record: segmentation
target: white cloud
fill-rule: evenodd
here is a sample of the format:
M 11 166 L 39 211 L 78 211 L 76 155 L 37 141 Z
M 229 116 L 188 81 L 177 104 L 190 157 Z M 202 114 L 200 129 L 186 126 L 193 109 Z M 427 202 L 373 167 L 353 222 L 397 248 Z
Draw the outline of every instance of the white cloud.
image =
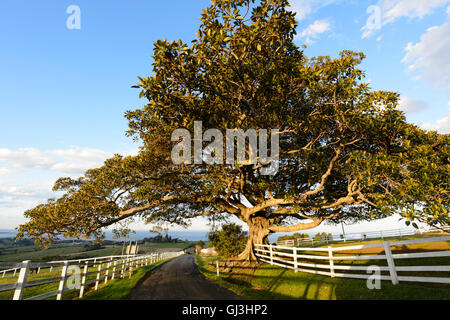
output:
M 420 38 L 420 42 L 414 44 L 409 42 L 405 49 L 406 53 L 402 61 L 403 62 L 408 64 L 408 70 L 412 72 L 414 71 L 421 72 L 425 79 L 435 86 L 446 90 L 450 95 L 450 21 L 440 26 L 435 26 L 428 29 Z
M 7 195 L 17 197 L 39 197 L 43 195 L 47 195 L 49 190 L 52 188 L 48 185 L 44 186 L 33 185 L 25 186 L 27 187 L 16 185 L 1 185 L 0 188 L 0 195 Z
M 450 6 L 448 6 L 446 12 L 447 15 L 450 16 Z
M 384 0 L 383 3 L 385 23 L 390 23 L 402 17 L 416 18 L 420 19 L 434 11 L 434 9 L 438 8 L 450 2 L 449 0 L 400 0 L 394 1 L 388 0 Z
M 411 19 L 416 18 L 420 19 L 432 13 L 438 8 L 450 3 L 450 0 L 380 0 L 374 8 L 377 10 L 371 11 L 371 15 L 368 19 L 366 25 L 361 30 L 363 31 L 362 38 L 370 37 L 374 31 L 389 23 L 392 23 L 401 18 L 409 18 Z M 373 25 L 373 15 L 377 15 L 380 14 L 377 18 L 381 25 Z
M 439 133 L 446 134 L 450 134 L 450 110 L 444 117 L 440 119 L 433 123 L 425 123 L 421 124 L 421 128 L 428 130 L 438 131 Z
M 331 29 L 331 24 L 326 20 L 316 20 L 306 28 L 300 33 L 299 38 L 305 38 L 306 43 L 312 43 L 317 39 L 319 35 Z
M 408 114 L 419 112 L 428 109 L 429 107 L 424 101 L 420 100 L 413 99 L 406 96 L 401 96 L 399 103 L 400 110 L 404 111 L 407 115 Z
M 0 149 L 0 228 L 10 227 L 19 221 L 23 221 L 22 215 L 24 211 L 44 202 L 49 198 L 59 196 L 52 191 L 52 187 L 55 180 L 62 176 L 70 176 L 74 178 L 81 175 L 88 169 L 97 167 L 102 165 L 105 160 L 114 154 L 97 149 L 78 147 L 71 147 L 66 149 L 45 150 L 41 150 L 34 148 L 22 148 L 13 150 L 4 148 Z M 128 152 L 121 154 L 129 155 L 136 154 L 136 151 Z M 18 218 L 15 220 L 10 218 L 12 217 Z M 7 219 L 3 216 L 9 215 Z
M 314 13 L 320 9 L 327 6 L 340 1 L 341 0 L 291 0 L 290 3 L 290 7 L 292 11 L 296 13 L 296 18 L 299 22 L 309 15 Z
M 29 169 L 37 169 L 52 170 L 67 174 L 80 174 L 89 168 L 101 165 L 111 154 L 101 150 L 95 149 L 77 147 L 73 147 L 68 149 L 52 150 L 43 151 L 33 148 L 21 148 L 16 150 L 4 149 L 0 149 L 0 173 L 9 173 L 21 171 Z

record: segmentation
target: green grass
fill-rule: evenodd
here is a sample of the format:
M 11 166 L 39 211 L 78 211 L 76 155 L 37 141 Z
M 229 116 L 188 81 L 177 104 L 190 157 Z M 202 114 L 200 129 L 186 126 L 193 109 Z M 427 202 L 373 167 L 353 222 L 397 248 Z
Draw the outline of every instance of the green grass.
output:
M 337 278 L 301 272 L 296 273 L 292 270 L 266 264 L 261 264 L 254 267 L 235 268 L 232 273 L 221 273 L 220 278 L 216 276 L 215 262 L 218 257 L 210 257 L 196 256 L 196 262 L 201 272 L 210 279 L 244 297 L 251 299 L 279 299 L 332 300 L 353 300 L 357 299 L 368 300 L 425 300 L 429 299 L 436 300 L 450 300 L 450 285 L 445 284 L 419 283 L 401 283 L 395 286 L 389 281 L 381 281 L 381 289 L 369 290 L 366 285 L 366 280 L 342 278 Z M 393 252 L 402 252 L 440 250 L 450 250 L 450 243 L 444 242 L 403 246 L 394 248 Z M 395 261 L 396 265 L 450 265 L 450 257 L 440 257 L 438 258 L 418 259 L 399 259 Z M 354 261 L 343 261 L 338 264 L 371 265 L 386 265 L 386 260 L 356 260 Z M 450 277 L 448 272 L 417 272 L 413 275 L 423 276 Z M 378 249 L 366 249 L 365 254 L 379 254 Z M 376 240 L 358 241 L 358 245 L 377 242 Z M 307 261 L 324 264 L 324 261 Z M 315 256 L 322 253 L 314 252 Z M 356 271 L 357 274 L 363 271 Z

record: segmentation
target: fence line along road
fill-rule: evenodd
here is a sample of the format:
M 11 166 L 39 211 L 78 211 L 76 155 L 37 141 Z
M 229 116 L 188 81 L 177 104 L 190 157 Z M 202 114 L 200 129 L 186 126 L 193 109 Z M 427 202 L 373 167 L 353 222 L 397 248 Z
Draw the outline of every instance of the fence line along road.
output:
M 401 281 L 414 282 L 443 283 L 450 284 L 450 274 L 444 277 L 406 276 L 397 274 L 400 272 L 450 272 L 450 265 L 396 266 L 395 260 L 400 259 L 434 258 L 441 257 L 450 257 L 450 250 L 410 253 L 406 253 L 392 254 L 391 247 L 435 242 L 450 241 L 450 236 L 441 236 L 437 237 L 403 241 L 389 242 L 385 241 L 381 243 L 351 246 L 311 248 L 268 245 L 255 245 L 256 256 L 262 261 L 270 264 L 303 272 L 324 275 L 332 277 L 339 277 L 363 279 L 367 279 L 373 275 L 366 273 L 369 272 L 369 266 L 337 265 L 337 261 L 366 260 L 384 260 L 387 262 L 385 266 L 377 266 L 379 270 L 389 274 L 384 275 L 380 275 L 380 280 L 390 280 L 393 284 L 397 284 Z M 385 254 L 369 255 L 363 255 L 361 252 L 347 253 L 347 251 L 353 251 L 363 249 L 371 249 L 374 248 L 383 248 Z M 338 270 L 352 271 L 366 271 L 365 274 L 357 273 L 339 273 Z
M 8 265 L 9 269 L 0 271 L 4 275 L 11 272 L 14 277 L 18 271 L 19 274 L 16 282 L 9 283 L 0 285 L 0 292 L 14 290 L 13 300 L 22 300 L 25 288 L 39 286 L 53 283 L 58 285 L 58 289 L 46 292 L 30 297 L 24 300 L 40 300 L 55 296 L 57 300 L 61 300 L 64 292 L 71 289 L 75 289 L 79 290 L 79 298 L 83 297 L 86 287 L 95 283 L 95 290 L 97 290 L 100 283 L 119 278 L 131 277 L 133 271 L 140 267 L 166 259 L 182 255 L 183 251 L 177 252 L 168 252 L 140 255 L 111 256 L 72 260 L 37 263 L 33 263 L 29 260 L 18 263 L 0 264 L 1 265 Z M 38 274 L 46 268 L 49 272 L 61 270 L 58 276 L 34 280 L 29 280 L 29 274 L 33 272 Z M 67 282 L 71 279 L 71 271 L 78 270 L 82 271 L 79 275 L 79 285 L 75 285 L 74 288 L 68 288 Z M 92 280 L 88 276 L 95 276 Z
M 432 228 L 420 228 L 416 230 L 409 228 L 374 231 L 363 232 L 359 232 L 340 234 L 331 234 L 331 236 L 327 236 L 315 238 L 301 238 L 286 240 L 279 240 L 275 243 L 280 246 L 297 246 L 305 244 L 314 245 L 314 243 L 341 241 L 345 242 L 352 240 L 361 240 L 378 238 L 401 237 L 413 235 L 418 233 L 439 232 L 450 232 L 450 227 L 443 227 L 442 229 Z

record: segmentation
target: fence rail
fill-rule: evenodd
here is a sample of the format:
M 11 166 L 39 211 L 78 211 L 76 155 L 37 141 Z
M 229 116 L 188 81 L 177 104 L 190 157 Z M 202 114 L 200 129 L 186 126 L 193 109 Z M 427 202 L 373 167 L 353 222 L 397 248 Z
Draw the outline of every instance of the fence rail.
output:
M 450 250 L 412 253 L 401 253 L 393 254 L 391 247 L 435 242 L 450 241 L 450 236 L 442 236 L 438 237 L 392 242 L 385 241 L 381 243 L 362 245 L 319 248 L 311 248 L 269 245 L 255 245 L 256 255 L 260 260 L 270 264 L 303 272 L 324 275 L 332 277 L 339 277 L 363 279 L 368 279 L 372 275 L 367 273 L 370 266 L 340 265 L 337 262 L 357 260 L 386 260 L 386 266 L 377 266 L 378 270 L 388 272 L 387 275 L 380 275 L 380 280 L 390 280 L 393 284 L 397 284 L 401 281 L 416 282 L 442 283 L 450 284 L 450 274 L 442 277 L 407 276 L 397 274 L 400 272 L 450 272 L 450 265 L 428 266 L 395 266 L 395 260 L 400 259 L 411 259 L 445 257 L 450 257 Z M 383 248 L 385 254 L 366 254 L 360 252 L 352 253 L 347 253 L 350 251 L 374 248 Z M 356 271 L 366 271 L 366 274 L 356 273 L 338 273 L 337 270 Z
M 17 281 L 12 283 L 0 284 L 0 292 L 14 290 L 13 300 L 23 300 L 24 288 L 40 286 L 48 284 L 58 284 L 58 290 L 53 290 L 29 297 L 24 300 L 40 300 L 55 296 L 57 300 L 61 300 L 64 292 L 71 289 L 75 289 L 79 290 L 79 298 L 83 297 L 87 286 L 94 284 L 97 291 L 100 283 L 105 283 L 116 278 L 120 278 L 131 277 L 133 271 L 140 267 L 166 259 L 182 255 L 183 251 L 178 252 L 168 252 L 139 255 L 109 256 L 83 259 L 34 263 L 28 260 L 21 263 L 5 264 L 0 264 L 11 268 L 0 271 L 3 279 L 6 274 L 14 278 L 19 271 Z M 43 269 L 48 269 L 49 274 L 54 270 L 60 275 L 41 279 L 29 280 L 29 274 L 33 272 L 38 275 Z M 69 287 L 67 282 L 72 279 L 70 274 L 77 270 L 81 271 L 78 275 L 79 285 L 75 285 L 73 288 Z

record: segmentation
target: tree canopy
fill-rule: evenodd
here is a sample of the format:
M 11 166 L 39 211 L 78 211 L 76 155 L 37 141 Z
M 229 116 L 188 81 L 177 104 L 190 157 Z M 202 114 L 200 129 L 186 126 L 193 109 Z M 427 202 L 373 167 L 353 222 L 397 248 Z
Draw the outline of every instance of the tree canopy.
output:
M 61 234 L 72 237 L 98 235 L 104 227 L 123 223 L 129 219 L 139 218 L 152 225 L 188 225 L 191 218 L 205 216 L 216 219 L 233 216 L 249 225 L 248 244 L 241 257 L 254 260 L 253 244 L 265 242 L 270 233 L 299 231 L 316 227 L 325 221 L 362 220 L 378 219 L 397 213 L 412 222 L 419 221 L 434 225 L 449 224 L 449 135 L 425 131 L 406 121 L 404 113 L 398 109 L 399 93 L 387 91 L 373 91 L 364 80 L 366 74 L 358 67 L 365 57 L 363 53 L 343 51 L 335 58 L 324 56 L 308 58 L 293 41 L 298 23 L 286 0 L 213 0 L 211 5 L 203 11 L 197 37 L 190 42 L 158 40 L 154 43 L 153 70 L 149 76 L 140 77 L 136 86 L 146 103 L 142 108 L 125 112 L 129 123 L 128 135 L 141 143 L 139 155 L 125 157 L 116 155 L 99 168 L 89 170 L 79 179 L 61 178 L 55 183 L 54 190 L 62 192 L 62 196 L 25 212 L 28 222 L 20 226 L 18 237 L 32 237 L 44 243 Z M 203 128 L 214 128 L 223 132 L 227 129 L 278 129 L 280 145 L 277 175 L 262 175 L 259 169 L 266 165 L 258 158 L 257 164 L 174 164 L 171 159 L 173 130 L 183 128 L 193 132 L 195 121 L 202 121 Z

